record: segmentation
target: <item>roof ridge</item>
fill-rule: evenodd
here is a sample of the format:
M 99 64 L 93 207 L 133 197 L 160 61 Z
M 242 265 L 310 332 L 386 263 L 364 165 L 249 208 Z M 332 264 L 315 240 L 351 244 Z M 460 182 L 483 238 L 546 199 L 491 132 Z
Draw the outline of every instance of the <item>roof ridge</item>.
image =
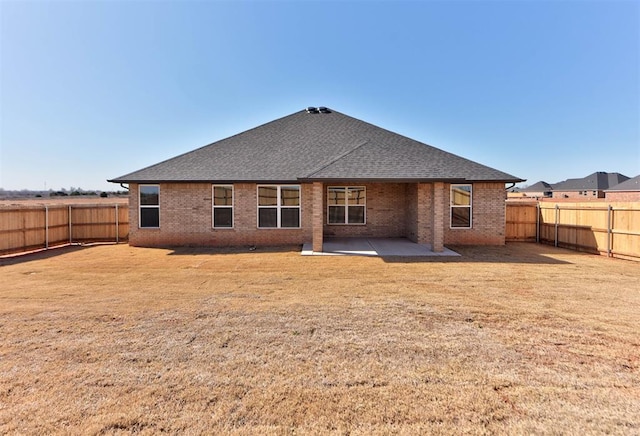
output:
M 371 141 L 367 139 L 358 144 L 351 149 L 341 154 L 329 162 L 314 169 L 308 174 L 304 178 L 311 178 L 314 174 L 319 172 L 328 167 L 347 156 L 366 144 Z
M 430 180 L 524 181 L 515 177 L 479 163 L 406 136 L 334 110 L 326 115 L 310 115 L 301 110 L 210 143 L 190 151 L 109 181 L 130 183 L 183 182 L 283 181 L 309 181 L 329 179 Z

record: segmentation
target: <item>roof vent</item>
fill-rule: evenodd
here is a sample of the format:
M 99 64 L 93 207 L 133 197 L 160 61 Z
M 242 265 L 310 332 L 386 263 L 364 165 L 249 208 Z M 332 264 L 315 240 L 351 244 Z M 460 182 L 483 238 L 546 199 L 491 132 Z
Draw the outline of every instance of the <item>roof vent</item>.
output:
M 316 114 L 320 113 L 318 109 L 315 107 L 307 107 L 306 110 L 306 112 L 312 114 Z
M 332 112 L 326 107 L 319 107 L 318 110 L 320 113 L 327 114 Z

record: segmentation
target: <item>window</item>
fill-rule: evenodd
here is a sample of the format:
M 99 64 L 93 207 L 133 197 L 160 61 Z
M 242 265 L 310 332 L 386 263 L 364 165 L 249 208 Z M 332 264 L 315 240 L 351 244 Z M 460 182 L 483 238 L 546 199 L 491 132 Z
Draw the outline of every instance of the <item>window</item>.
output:
M 472 185 L 451 185 L 450 203 L 451 211 L 451 228 L 472 228 Z
M 159 185 L 139 185 L 139 228 L 159 228 Z
M 327 199 L 328 215 L 328 224 L 366 224 L 366 187 L 328 187 Z
M 274 186 L 258 186 L 258 228 L 300 228 L 300 186 L 294 185 L 290 185 Z
M 213 185 L 213 228 L 233 228 L 233 185 Z

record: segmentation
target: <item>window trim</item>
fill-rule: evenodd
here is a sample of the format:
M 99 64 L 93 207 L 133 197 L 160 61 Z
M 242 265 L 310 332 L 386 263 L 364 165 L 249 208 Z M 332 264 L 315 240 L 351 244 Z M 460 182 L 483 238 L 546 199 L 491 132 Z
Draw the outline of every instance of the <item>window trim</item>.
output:
M 230 230 L 235 228 L 235 189 L 233 184 L 212 184 L 212 220 L 211 224 L 213 229 L 218 230 Z M 232 225 L 228 227 L 226 226 L 215 226 L 215 208 L 226 209 L 231 209 L 231 215 Z M 215 205 L 215 187 L 220 187 L 231 188 L 231 205 Z
M 138 187 L 138 229 L 159 229 L 160 227 L 160 184 L 139 184 Z M 157 187 L 158 191 L 158 205 L 142 205 L 141 198 L 141 194 L 142 188 L 147 186 Z M 150 227 L 152 226 L 142 226 L 142 214 L 141 212 L 143 208 L 148 209 L 158 209 L 158 226 Z
M 450 199 L 449 203 L 450 215 L 450 229 L 456 230 L 473 229 L 473 184 L 469 183 L 464 184 L 450 184 Z M 470 188 L 469 192 L 470 196 L 469 201 L 469 205 L 453 205 L 453 192 L 454 188 L 459 186 L 467 186 Z M 469 226 L 461 227 L 463 226 L 453 226 L 453 208 L 469 208 Z
M 327 186 L 327 198 L 326 221 L 327 225 L 343 226 L 366 226 L 367 222 L 367 201 L 366 186 L 350 186 L 346 185 L 340 186 L 335 185 L 333 186 Z M 348 223 L 348 211 L 349 207 L 348 202 L 348 189 L 362 189 L 365 191 L 365 195 L 364 199 L 365 201 L 363 205 L 354 205 L 355 207 L 364 207 L 364 222 L 360 223 Z M 345 189 L 345 205 L 329 205 L 329 191 L 333 188 L 341 188 Z M 329 222 L 329 207 L 345 207 L 345 222 L 341 223 L 333 223 Z
M 301 185 L 289 184 L 276 185 L 272 184 L 261 184 L 256 186 L 256 203 L 257 207 L 256 212 L 256 228 L 262 230 L 276 230 L 302 229 L 302 190 Z M 291 209 L 296 207 L 298 210 L 298 227 L 282 227 L 281 216 L 281 209 Z M 298 206 L 283 206 L 281 194 L 282 188 L 297 188 L 299 194 L 298 199 Z M 260 204 L 260 188 L 277 188 L 277 194 L 276 205 L 262 206 Z M 260 227 L 260 209 L 273 209 L 276 208 L 276 227 Z

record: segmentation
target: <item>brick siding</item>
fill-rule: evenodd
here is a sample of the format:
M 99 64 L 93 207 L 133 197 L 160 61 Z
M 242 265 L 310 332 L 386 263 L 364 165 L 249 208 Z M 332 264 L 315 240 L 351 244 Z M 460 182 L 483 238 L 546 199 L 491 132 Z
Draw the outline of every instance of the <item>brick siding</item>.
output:
M 323 222 L 325 214 L 323 207 L 323 195 L 324 185 L 318 181 L 313 184 L 313 204 L 312 241 L 312 250 L 315 252 L 323 252 Z M 305 223 L 301 224 L 305 226 Z
M 620 201 L 623 202 L 627 201 L 636 202 L 640 201 L 640 191 L 629 191 L 625 192 L 619 191 L 621 192 L 606 192 L 606 200 L 609 201 L 616 202 Z
M 504 183 L 474 183 L 472 197 L 472 229 L 450 228 L 450 185 L 446 183 L 444 191 L 444 243 L 458 245 L 505 245 L 505 234 L 506 194 Z
M 406 184 L 407 197 L 405 221 L 405 237 L 416 243 L 431 243 L 432 239 L 433 223 L 432 205 L 433 197 L 433 185 L 425 183 L 419 183 L 415 184 Z
M 605 198 L 605 192 L 600 190 L 592 191 L 594 190 L 572 191 L 555 191 L 555 189 L 552 193 L 552 198 L 557 199 L 567 198 L 576 199 L 580 201 L 586 201 L 601 198 Z
M 442 183 L 376 183 L 356 184 L 350 183 L 312 184 L 301 184 L 301 229 L 257 229 L 257 185 L 252 183 L 234 183 L 234 229 L 213 229 L 212 224 L 212 185 L 208 183 L 162 183 L 160 187 L 160 229 L 138 228 L 138 184 L 130 184 L 130 244 L 134 246 L 251 246 L 295 245 L 313 241 L 317 247 L 323 237 L 405 237 L 417 243 L 446 244 L 484 244 L 497 245 L 504 244 L 505 220 L 505 192 L 503 183 L 477 183 L 473 185 L 473 229 L 450 229 L 449 206 L 450 185 Z M 366 186 L 366 225 L 328 225 L 326 215 L 327 211 L 326 194 L 327 186 L 348 186 Z M 314 190 L 323 196 L 322 208 L 319 215 L 319 204 L 313 207 Z M 315 239 L 313 233 L 313 223 L 322 223 L 323 235 L 319 232 L 317 225 Z M 443 195 L 435 195 L 434 186 L 441 191 Z M 440 229 L 435 229 L 441 222 Z
M 131 196 L 130 217 L 131 221 L 130 244 L 136 246 L 253 246 L 265 246 L 299 244 L 311 240 L 312 198 L 312 188 L 310 184 L 301 184 L 301 224 L 304 228 L 296 229 L 257 229 L 257 184 L 234 183 L 234 229 L 213 229 L 212 224 L 212 185 L 207 183 L 171 183 L 160 185 L 160 229 L 138 228 L 138 189 L 136 184 L 130 184 Z
M 445 207 L 445 201 L 448 205 L 448 195 L 445 195 L 444 190 L 448 190 L 448 186 L 441 182 L 437 182 L 433 184 L 432 208 L 433 212 L 433 224 L 431 236 L 432 251 L 439 252 L 443 251 L 444 245 L 444 228 L 446 220 L 444 216 L 448 217 L 449 211 Z

